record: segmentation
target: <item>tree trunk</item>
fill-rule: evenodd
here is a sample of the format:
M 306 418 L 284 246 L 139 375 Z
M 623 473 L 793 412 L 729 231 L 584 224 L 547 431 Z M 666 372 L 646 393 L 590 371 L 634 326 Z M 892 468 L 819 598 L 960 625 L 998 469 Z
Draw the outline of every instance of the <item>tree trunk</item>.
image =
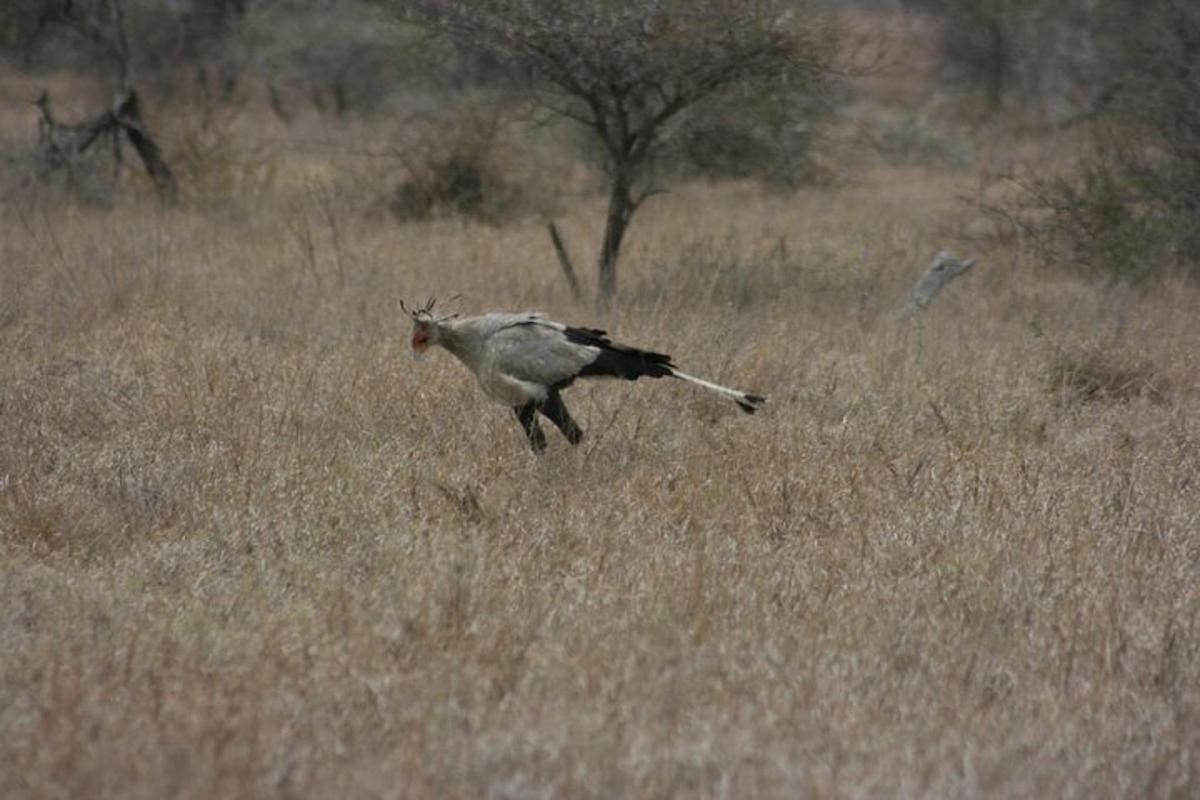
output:
M 121 126 L 142 160 L 145 167 L 155 184 L 161 197 L 169 202 L 173 202 L 177 199 L 178 189 L 175 177 L 164 159 L 158 146 L 151 137 L 142 119 L 139 98 L 134 90 L 130 89 L 119 100 L 113 112 L 113 117 Z
M 985 84 L 986 101 L 988 114 L 993 116 L 1001 112 L 1011 68 L 1011 56 L 1008 38 L 1004 26 L 1003 20 L 998 13 L 986 21 L 987 49 Z
M 615 168 L 612 177 L 603 243 L 598 264 L 598 302 L 605 307 L 609 306 L 616 295 L 617 285 L 616 268 L 622 241 L 635 208 L 630 189 L 629 182 L 623 169 Z

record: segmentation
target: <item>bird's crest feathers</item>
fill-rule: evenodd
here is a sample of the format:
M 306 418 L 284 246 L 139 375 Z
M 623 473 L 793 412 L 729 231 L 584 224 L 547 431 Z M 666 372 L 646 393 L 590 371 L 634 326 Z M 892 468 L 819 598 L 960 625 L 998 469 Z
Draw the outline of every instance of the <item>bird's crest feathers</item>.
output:
M 429 322 L 440 323 L 459 317 L 458 312 L 440 316 L 434 316 L 433 311 L 437 301 L 437 297 L 430 297 L 424 305 L 409 309 L 402 298 L 400 302 L 400 308 L 416 322 Z M 453 302 L 461 297 L 461 294 L 456 294 L 447 302 Z

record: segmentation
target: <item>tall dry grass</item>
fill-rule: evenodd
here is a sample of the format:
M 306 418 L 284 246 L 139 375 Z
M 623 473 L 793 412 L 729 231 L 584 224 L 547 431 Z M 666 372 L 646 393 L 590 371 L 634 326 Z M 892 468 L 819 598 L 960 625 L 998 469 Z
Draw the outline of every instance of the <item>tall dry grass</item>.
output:
M 488 229 L 447 220 L 402 226 L 363 217 L 311 193 L 289 205 L 170 211 L 131 206 L 103 215 L 66 207 L 9 207 L 2 217 L 0 330 L 0 795 L 8 797 L 398 797 L 1195 796 L 1200 725 L 1200 520 L 1197 290 L 1168 285 L 1137 293 L 1098 289 L 1043 273 L 1018 250 L 994 250 L 912 326 L 892 316 L 946 231 L 967 225 L 953 199 L 964 178 L 884 168 L 845 186 L 780 197 L 742 186 L 686 189 L 652 201 L 633 224 L 618 310 L 605 320 L 569 299 L 539 223 Z M 458 293 L 464 310 L 535 307 L 674 354 L 685 369 L 769 395 L 769 408 L 755 417 L 666 381 L 578 386 L 567 397 L 589 436 L 574 450 L 555 434 L 544 458 L 532 457 L 510 412 L 487 404 L 467 373 L 445 353 L 411 361 L 397 299 Z M 600 215 L 586 203 L 561 222 L 575 251 L 595 253 Z

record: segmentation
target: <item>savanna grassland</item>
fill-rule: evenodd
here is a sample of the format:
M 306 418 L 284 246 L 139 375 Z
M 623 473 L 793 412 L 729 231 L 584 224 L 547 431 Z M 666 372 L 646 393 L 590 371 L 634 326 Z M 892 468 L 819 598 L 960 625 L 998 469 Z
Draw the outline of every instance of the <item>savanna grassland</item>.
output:
M 488 225 L 452 217 L 403 224 L 364 210 L 319 154 L 275 156 L 292 178 L 166 209 L 139 195 L 136 173 L 113 209 L 9 195 L 0 216 L 0 789 L 3 797 L 546 797 L 1195 796 L 1200 790 L 1200 385 L 1200 290 L 1184 282 L 1108 288 L 1045 265 L 1018 237 L 965 240 L 984 224 L 965 203 L 995 159 L 1041 145 L 983 131 L 968 163 L 889 164 L 844 142 L 830 158 L 837 179 L 790 194 L 747 183 L 688 184 L 653 199 L 635 220 L 621 265 L 619 303 L 605 315 L 570 297 L 537 216 Z M 555 432 L 544 457 L 532 456 L 509 410 L 490 405 L 448 353 L 411 359 L 399 300 L 460 294 L 459 311 L 536 308 L 672 354 L 685 370 L 769 396 L 758 416 L 668 381 L 576 385 L 566 396 L 588 437 L 574 450 Z M 941 246 L 980 256 L 979 263 L 916 321 L 897 319 L 908 288 Z M 587 192 L 567 197 L 559 220 L 582 265 L 598 246 L 603 201 Z M 33 116 L 7 92 L 12 131 L 30 132 Z

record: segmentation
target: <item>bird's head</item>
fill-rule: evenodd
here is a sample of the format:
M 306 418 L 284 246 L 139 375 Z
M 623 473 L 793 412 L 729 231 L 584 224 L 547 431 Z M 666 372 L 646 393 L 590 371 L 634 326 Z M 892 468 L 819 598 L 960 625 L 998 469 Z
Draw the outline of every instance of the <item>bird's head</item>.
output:
M 413 319 L 413 328 L 411 336 L 411 346 L 414 354 L 420 355 L 426 351 L 429 347 L 440 343 L 441 325 L 457 316 L 456 314 L 441 316 L 435 316 L 433 312 L 436 304 L 436 298 L 432 298 L 423 305 L 411 310 L 401 300 L 401 309 Z

